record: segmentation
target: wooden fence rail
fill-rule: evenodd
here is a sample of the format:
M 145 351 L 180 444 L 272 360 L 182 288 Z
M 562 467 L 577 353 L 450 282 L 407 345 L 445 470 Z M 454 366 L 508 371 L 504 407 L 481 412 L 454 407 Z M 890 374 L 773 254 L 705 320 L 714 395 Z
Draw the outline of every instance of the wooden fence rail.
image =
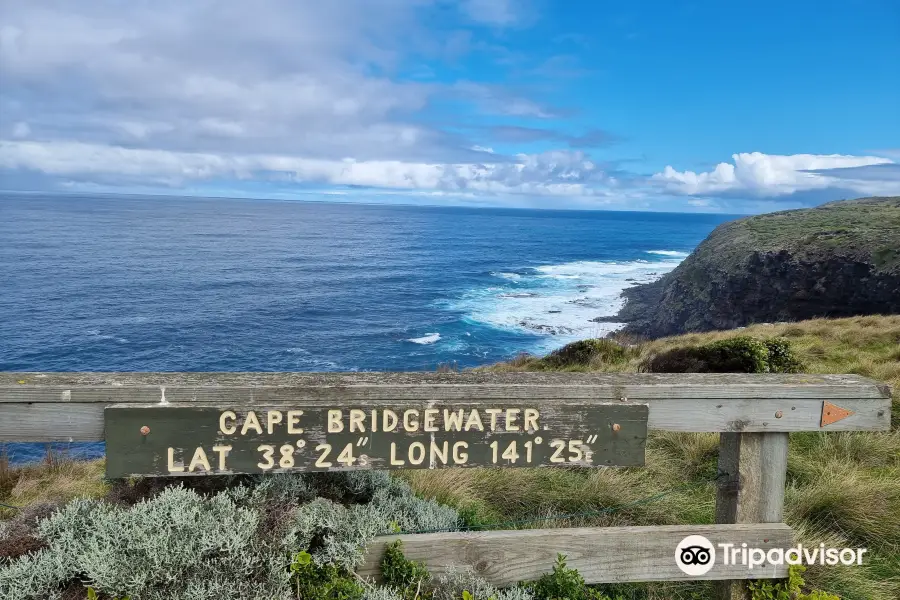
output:
M 407 556 L 424 561 L 434 573 L 467 566 L 500 586 L 549 572 L 557 551 L 567 555 L 589 583 L 703 579 L 724 580 L 718 589 L 718 598 L 746 598 L 741 579 L 785 577 L 786 567 L 715 563 L 704 575 L 687 575 L 674 560 L 676 545 L 688 535 L 701 535 L 713 543 L 733 543 L 762 549 L 791 547 L 791 530 L 782 521 L 789 431 L 887 431 L 890 427 L 891 392 L 886 385 L 851 375 L 633 374 L 512 373 L 506 372 L 317 374 L 283 373 L 0 373 L 0 441 L 107 441 L 107 474 L 175 475 L 381 468 L 432 468 L 489 465 L 522 467 L 641 465 L 647 430 L 721 433 L 715 525 L 553 529 L 438 533 L 401 536 Z M 361 573 L 374 576 L 387 536 L 370 545 Z
M 865 378 L 847 375 L 642 374 L 512 373 L 467 373 L 449 374 L 415 373 L 305 374 L 296 373 L 0 373 L 0 441 L 104 441 L 104 407 L 119 404 L 192 404 L 287 405 L 301 401 L 345 404 L 408 401 L 497 401 L 545 399 L 560 402 L 572 400 L 644 403 L 649 404 L 649 429 L 692 432 L 765 432 L 871 430 L 889 429 L 890 394 L 886 386 Z M 822 425 L 823 401 L 834 403 L 853 413 L 842 420 Z
M 404 554 L 410 559 L 424 561 L 433 573 L 442 573 L 457 568 L 471 568 L 497 586 L 513 585 L 518 582 L 536 579 L 549 571 L 558 553 L 566 554 L 568 567 L 577 569 L 588 583 L 712 580 L 737 580 L 787 577 L 787 567 L 768 565 L 751 569 L 747 565 L 717 562 L 709 572 L 699 576 L 689 576 L 680 570 L 673 559 L 676 545 L 689 535 L 701 535 L 715 542 L 719 540 L 761 549 L 789 548 L 793 542 L 791 528 L 781 523 L 766 524 L 620 527 L 597 527 L 419 534 L 384 537 L 369 546 L 365 561 L 358 571 L 361 575 L 378 577 L 380 561 L 385 546 L 397 539 L 402 540 Z

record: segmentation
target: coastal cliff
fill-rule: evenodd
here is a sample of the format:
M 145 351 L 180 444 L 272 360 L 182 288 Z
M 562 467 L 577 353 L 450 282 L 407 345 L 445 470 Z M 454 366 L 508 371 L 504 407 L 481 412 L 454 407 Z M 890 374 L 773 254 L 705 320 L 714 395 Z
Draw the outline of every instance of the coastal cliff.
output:
M 617 319 L 626 323 L 625 333 L 654 338 L 683 333 L 735 328 L 755 323 L 799 320 L 811 318 L 900 313 L 900 197 L 837 201 L 814 208 L 772 213 L 744 218 L 720 225 L 674 270 L 657 281 L 624 290 L 625 304 Z

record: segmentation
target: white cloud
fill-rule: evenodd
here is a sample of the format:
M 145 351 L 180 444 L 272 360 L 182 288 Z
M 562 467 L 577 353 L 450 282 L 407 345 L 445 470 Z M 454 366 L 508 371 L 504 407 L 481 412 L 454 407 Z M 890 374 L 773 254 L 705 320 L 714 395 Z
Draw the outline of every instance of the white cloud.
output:
M 369 187 L 396 190 L 475 192 L 491 194 L 520 194 L 540 196 L 597 196 L 606 194 L 593 186 L 607 182 L 604 172 L 581 152 L 557 151 L 533 155 L 518 155 L 516 162 L 482 163 L 431 163 L 388 160 L 333 160 L 269 154 L 221 154 L 118 147 L 67 141 L 44 142 L 0 140 L 0 168 L 34 171 L 53 176 L 114 181 L 118 179 L 131 180 L 135 178 L 167 185 L 183 185 L 190 182 L 227 178 L 242 180 L 271 178 L 296 182 Z
M 686 195 L 716 195 L 740 193 L 763 197 L 771 197 L 807 191 L 834 188 L 848 189 L 863 194 L 878 194 L 897 191 L 897 182 L 854 179 L 841 170 L 893 163 L 889 158 L 872 156 L 824 155 L 801 154 L 793 155 L 771 155 L 758 152 L 733 154 L 733 163 L 720 163 L 710 172 L 678 171 L 667 165 L 663 172 L 653 175 L 652 180 L 662 185 L 671 193 Z
M 490 85 L 467 83 L 459 90 L 457 84 L 399 80 L 395 74 L 411 60 L 416 63 L 443 59 L 453 32 L 426 30 L 419 13 L 439 0 L 330 0 L 326 2 L 267 1 L 262 8 L 252 3 L 215 0 L 200 3 L 162 0 L 149 4 L 91 0 L 71 2 L 34 0 L 3 2 L 3 22 L 0 26 L 0 109 L 6 122 L 29 122 L 34 139 L 64 139 L 180 152 L 275 153 L 326 159 L 460 161 L 481 159 L 472 141 L 455 132 L 452 113 L 442 128 L 420 117 L 431 101 L 452 98 L 484 112 L 547 116 L 554 112 L 536 101 Z M 487 20 L 504 20 L 514 6 L 492 1 L 479 13 Z

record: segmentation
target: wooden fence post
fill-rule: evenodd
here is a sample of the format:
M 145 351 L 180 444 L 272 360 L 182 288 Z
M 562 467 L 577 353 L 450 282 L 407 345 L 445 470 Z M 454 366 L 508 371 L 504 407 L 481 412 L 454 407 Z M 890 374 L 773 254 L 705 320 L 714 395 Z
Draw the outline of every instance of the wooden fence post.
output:
M 719 483 L 716 501 L 716 524 L 778 523 L 782 521 L 789 437 L 789 433 L 739 433 L 725 432 L 720 434 L 719 472 L 730 474 Z M 745 581 L 734 580 L 716 582 L 716 600 L 749 600 L 750 596 Z

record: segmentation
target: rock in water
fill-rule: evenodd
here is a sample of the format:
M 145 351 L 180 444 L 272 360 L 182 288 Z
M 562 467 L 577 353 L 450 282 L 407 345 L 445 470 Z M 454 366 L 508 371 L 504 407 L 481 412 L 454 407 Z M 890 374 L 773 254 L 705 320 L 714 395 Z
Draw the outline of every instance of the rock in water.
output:
M 623 294 L 627 302 L 617 318 L 627 324 L 625 332 L 653 338 L 683 333 L 735 328 L 753 323 L 790 321 L 820 317 L 841 317 L 870 314 L 900 314 L 900 197 L 860 199 L 834 202 L 815 208 L 779 212 L 744 218 L 720 225 L 674 270 L 655 282 L 626 289 Z

